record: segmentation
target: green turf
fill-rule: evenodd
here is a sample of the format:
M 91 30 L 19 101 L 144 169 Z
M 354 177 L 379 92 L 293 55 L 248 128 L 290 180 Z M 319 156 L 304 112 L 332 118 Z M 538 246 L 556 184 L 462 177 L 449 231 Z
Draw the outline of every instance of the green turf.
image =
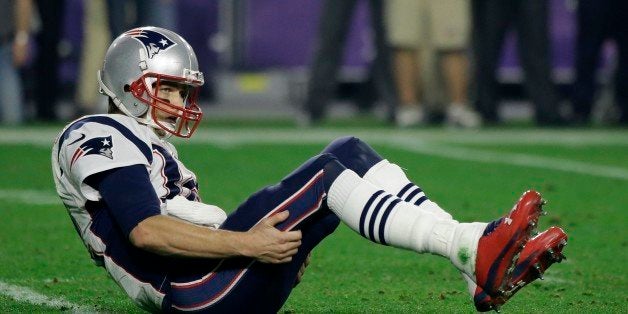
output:
M 626 228 L 628 180 L 616 179 L 540 168 L 459 160 L 415 153 L 383 143 L 374 145 L 381 154 L 407 169 L 408 176 L 428 192 L 430 197 L 460 220 L 491 220 L 509 209 L 523 190 L 536 188 L 549 200 L 548 215 L 540 220 L 542 229 L 554 224 L 561 225 L 569 235 L 569 244 L 564 251 L 569 260 L 553 266 L 547 273 L 545 281 L 537 281 L 520 292 L 502 309 L 506 312 L 624 312 L 628 306 L 626 270 L 628 232 Z M 444 259 L 376 245 L 364 240 L 346 227 L 342 226 L 314 251 L 312 262 L 302 283 L 295 289 L 282 311 L 291 313 L 314 312 L 472 312 L 473 308 L 459 274 Z M 37 205 L 0 198 L 0 282 L 28 288 L 51 298 L 62 298 L 73 303 L 102 312 L 140 312 L 100 267 L 93 266 L 62 205 Z M 197 173 L 203 200 L 231 210 L 258 188 L 275 182 L 323 147 L 317 144 L 302 145 L 277 143 L 272 145 L 246 144 L 231 146 L 207 144 L 178 144 L 179 154 L 186 165 Z M 49 146 L 0 144 L 0 189 L 19 189 L 54 193 L 49 162 Z M 456 146 L 484 151 L 526 154 L 584 162 L 628 170 L 628 145 L 598 145 L 568 146 L 541 144 L 507 145 L 467 144 Z M 0 312 L 40 312 L 66 310 L 19 302 L 0 292 Z

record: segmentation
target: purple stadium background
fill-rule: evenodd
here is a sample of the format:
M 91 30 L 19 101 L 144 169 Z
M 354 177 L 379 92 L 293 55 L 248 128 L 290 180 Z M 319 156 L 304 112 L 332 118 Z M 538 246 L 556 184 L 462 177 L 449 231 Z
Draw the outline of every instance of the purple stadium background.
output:
M 317 30 L 321 0 L 256 0 L 247 2 L 248 9 L 245 15 L 247 23 L 242 64 L 245 69 L 260 70 L 271 68 L 287 68 L 308 66 L 311 58 Z M 178 30 L 194 47 L 207 73 L 219 66 L 219 52 L 213 50 L 208 43 L 219 31 L 219 1 L 189 0 L 177 0 Z M 554 69 L 570 69 L 574 59 L 574 40 L 576 28 L 573 9 L 570 5 L 575 1 L 567 0 L 551 0 L 551 22 L 552 57 Z M 73 82 L 76 77 L 80 43 L 82 39 L 82 29 L 75 25 L 81 25 L 83 0 L 67 0 L 64 40 L 71 45 L 70 53 L 64 56 L 61 72 L 62 80 L 66 82 Z M 352 22 L 351 30 L 345 50 L 344 65 L 363 66 L 369 58 L 370 42 L 368 7 L 365 1 L 360 1 Z M 501 65 L 502 69 L 517 68 L 518 64 L 514 36 L 510 36 L 504 49 Z

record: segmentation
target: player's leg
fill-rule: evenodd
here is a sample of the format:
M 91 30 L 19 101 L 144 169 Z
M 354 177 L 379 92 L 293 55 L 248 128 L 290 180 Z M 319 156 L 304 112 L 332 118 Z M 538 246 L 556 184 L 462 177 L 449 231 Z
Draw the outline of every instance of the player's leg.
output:
M 368 145 L 356 138 L 349 137 L 335 140 L 323 151 L 333 154 L 345 165 L 371 184 L 371 192 L 356 193 L 356 195 L 364 194 L 359 202 L 365 202 L 349 213 L 349 217 L 359 213 L 360 217 L 353 217 L 353 228 L 364 236 L 376 242 L 387 243 L 385 234 L 398 232 L 402 235 L 417 229 L 422 230 L 414 241 L 422 242 L 422 244 L 405 244 L 400 246 L 424 252 L 430 252 L 445 256 L 451 257 L 452 250 L 442 246 L 448 242 L 460 242 L 466 233 L 471 233 L 473 229 L 482 234 L 487 224 L 460 224 L 435 203 L 431 202 L 420 188 L 410 181 L 400 167 L 385 160 Z M 521 204 L 521 210 L 524 214 L 515 213 L 521 223 L 527 224 L 530 219 L 534 224 L 538 216 L 537 204 Z M 423 227 L 411 226 L 387 228 L 386 221 L 393 218 L 393 213 L 398 210 L 407 214 L 401 216 L 408 218 L 406 222 L 412 224 L 412 219 L 416 219 L 416 223 Z M 456 265 L 473 256 L 464 256 L 464 245 L 459 245 L 461 256 L 454 256 L 452 262 Z M 519 249 L 511 249 L 511 265 L 501 265 L 506 270 L 511 269 Z M 521 244 L 527 240 L 527 235 L 517 234 L 514 239 Z M 529 192 L 528 199 L 532 199 L 532 203 L 541 201 L 539 196 Z M 532 229 L 525 225 L 518 225 L 525 233 L 529 233 Z M 505 277 L 500 279 L 497 285 L 502 288 L 506 281 Z M 492 222 L 490 228 L 500 225 L 502 220 Z M 330 201 L 330 205 L 333 209 L 344 207 L 345 203 L 336 204 L 336 208 L 332 206 Z M 353 180 L 356 185 L 367 185 L 355 178 Z M 443 238 L 443 234 L 460 238 L 461 239 Z M 352 218 L 343 217 L 341 213 L 337 213 L 346 222 Z M 467 248 L 470 254 L 475 250 L 472 245 Z M 509 236 L 503 236 L 505 240 L 512 234 L 505 232 Z M 456 229 L 461 229 L 456 232 L 451 232 Z M 401 243 L 392 243 L 397 246 Z M 433 232 L 428 231 L 433 227 Z M 330 194 L 330 200 L 334 195 Z
M 515 267 L 515 274 L 508 284 L 506 291 L 509 296 L 498 298 L 494 300 L 470 277 L 463 272 L 463 277 L 470 288 L 471 295 L 478 310 L 488 310 L 499 307 L 511 296 L 522 287 L 521 282 L 528 283 L 535 279 L 538 271 L 529 267 L 529 261 L 531 256 L 537 256 L 545 253 L 547 249 L 552 249 L 557 252 L 561 251 L 563 246 L 562 241 L 566 240 L 566 236 L 563 232 L 561 236 L 555 229 L 549 229 L 555 231 L 551 232 L 545 232 L 531 240 L 522 251 L 521 256 Z M 390 163 L 386 160 L 383 160 L 367 171 L 363 178 L 390 193 L 394 194 L 398 190 L 397 196 L 412 204 L 419 205 L 424 204 L 423 207 L 429 210 L 441 219 L 454 221 L 452 216 L 435 203 L 430 201 L 422 190 L 408 179 L 403 170 L 397 165 Z M 539 263 L 543 272 L 551 266 L 553 259 Z M 547 238 L 554 240 L 548 244 Z M 542 246 L 537 244 L 539 243 L 545 244 Z
M 541 213 L 541 199 L 538 193 L 532 191 L 526 192 L 508 215 L 489 223 L 461 223 L 451 220 L 440 219 L 432 213 L 405 202 L 360 177 L 352 170 L 344 170 L 330 187 L 327 202 L 330 209 L 338 215 L 343 222 L 366 238 L 374 242 L 412 250 L 421 253 L 431 253 L 448 258 L 456 268 L 468 275 L 491 296 L 501 296 L 504 292 L 516 261 Z
M 277 313 L 286 301 L 295 285 L 296 275 L 310 252 L 328 235 L 335 230 L 339 220 L 335 215 L 331 214 L 318 219 L 301 230 L 303 234 L 302 243 L 297 254 L 293 258 L 292 262 L 284 264 L 265 264 L 257 262 L 248 267 L 247 271 L 232 292 L 215 304 L 208 309 L 217 313 L 245 313 L 249 312 L 262 313 Z
M 339 220 L 327 207 L 324 198 L 334 177 L 345 168 L 331 155 L 323 154 L 311 159 L 275 185 L 264 188 L 250 197 L 221 225 L 221 229 L 244 231 L 249 229 L 265 217 L 286 210 L 291 213 L 287 220 L 275 226 L 281 230 L 301 230 L 303 234 L 302 242 L 298 252 L 290 263 L 278 265 L 264 264 L 245 258 L 226 259 L 217 264 L 186 263 L 190 269 L 179 271 L 173 281 L 168 306 L 173 310 L 202 310 L 242 312 L 277 312 L 288 297 L 295 282 L 297 273 L 310 251 L 337 227 Z
M 371 147 L 366 143 L 355 137 L 348 136 L 336 139 L 329 144 L 322 152 L 332 154 L 346 167 L 376 186 L 404 201 L 415 205 L 443 219 L 452 220 L 452 216 L 429 199 L 421 188 L 409 180 L 405 173 L 399 166 L 384 159 Z

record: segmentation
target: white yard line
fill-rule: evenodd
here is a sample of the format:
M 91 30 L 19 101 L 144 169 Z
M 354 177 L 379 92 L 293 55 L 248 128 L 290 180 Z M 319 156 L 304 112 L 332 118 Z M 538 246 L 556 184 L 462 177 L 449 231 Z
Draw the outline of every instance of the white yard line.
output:
M 200 130 L 189 141 L 193 143 L 213 144 L 223 147 L 247 144 L 279 143 L 288 144 L 325 144 L 337 137 L 351 134 L 361 138 L 370 143 L 387 145 L 421 154 L 459 160 L 490 163 L 496 163 L 560 171 L 613 179 L 628 180 L 628 168 L 576 161 L 568 159 L 547 157 L 531 154 L 511 153 L 459 147 L 454 144 L 537 144 L 567 147 L 580 146 L 628 146 L 628 132 L 623 131 L 589 130 L 504 130 L 453 131 L 441 130 L 398 130 L 390 129 L 376 130 L 357 129 L 337 130 L 315 129 L 279 129 L 262 128 L 258 129 L 210 129 Z M 23 143 L 50 146 L 56 130 L 0 130 L 0 143 Z M 184 140 L 173 139 L 176 144 Z
M 468 144 L 529 144 L 552 145 L 569 147 L 578 146 L 599 146 L 603 145 L 616 146 L 628 146 L 628 132 L 623 131 L 551 130 L 473 130 L 469 131 L 449 130 L 417 130 L 371 129 L 273 129 L 259 128 L 261 129 L 201 129 L 189 141 L 203 143 L 207 142 L 229 144 L 233 142 L 258 142 L 262 143 L 279 141 L 311 143 L 327 142 L 340 136 L 353 135 L 369 141 L 387 142 L 392 139 L 403 139 L 408 141 Z
M 545 130 L 541 129 L 533 130 L 472 130 L 468 131 L 435 129 L 425 130 L 367 129 L 298 129 L 248 128 L 244 129 L 212 128 L 212 129 L 199 129 L 189 141 L 204 143 L 210 142 L 227 143 L 231 140 L 241 141 L 245 139 L 249 142 L 267 142 L 273 139 L 277 140 L 283 138 L 289 140 L 301 139 L 305 142 L 319 143 L 344 135 L 355 135 L 362 138 L 384 141 L 393 138 L 406 138 L 421 141 L 468 144 L 543 144 L 563 146 L 598 146 L 603 145 L 628 146 L 628 131 L 620 130 Z M 16 129 L 0 128 L 0 144 L 27 144 L 50 147 L 54 139 L 62 129 L 58 128 Z
M 25 287 L 10 284 L 0 281 L 0 294 L 7 296 L 19 302 L 43 306 L 53 309 L 66 311 L 69 310 L 74 313 L 96 313 L 96 311 L 87 307 L 75 304 L 59 297 L 55 298 L 44 295 Z
M 628 169 L 620 167 L 601 165 L 585 162 L 576 161 L 568 159 L 541 156 L 529 154 L 498 152 L 449 146 L 443 145 L 425 145 L 396 141 L 392 144 L 397 148 L 404 149 L 418 153 L 452 159 L 489 163 L 495 163 L 544 169 L 562 171 L 599 177 L 616 179 L 628 181 Z
M 393 136 L 384 132 L 363 131 L 353 133 L 368 142 L 391 146 L 396 148 L 427 155 L 459 160 L 489 163 L 495 163 L 560 171 L 568 172 L 599 177 L 616 179 L 628 181 L 628 168 L 604 165 L 561 158 L 547 157 L 531 154 L 499 152 L 461 147 L 436 141 L 434 135 L 428 140 L 422 137 L 415 137 L 404 133 Z M 314 144 L 325 144 L 333 139 L 350 133 L 342 133 L 338 131 L 328 132 L 297 132 L 268 130 L 264 132 L 257 132 L 213 133 L 191 138 L 194 143 L 208 143 L 226 147 L 235 145 L 272 143 L 299 144 L 307 143 Z M 575 143 L 576 136 L 559 132 L 555 143 Z M 583 136 L 586 140 L 578 139 L 579 146 L 585 142 L 594 143 L 598 145 L 605 142 L 603 138 Z M 606 140 L 612 139 L 614 145 L 628 143 L 627 136 L 616 138 L 609 136 Z M 541 139 L 549 133 L 541 132 L 532 132 L 539 133 L 537 139 Z M 485 135 L 486 144 L 494 144 L 490 137 Z M 503 141 L 512 135 L 502 135 L 498 137 Z M 464 137 L 458 137 L 457 141 L 462 143 Z M 539 142 L 549 144 L 548 138 Z M 530 143 L 537 143 L 531 141 L 536 137 L 530 135 Z M 467 140 L 477 140 L 470 136 Z M 526 136 L 519 139 L 529 138 Z
M 61 201 L 59 197 L 53 192 L 34 190 L 3 189 L 0 189 L 0 203 L 9 202 L 16 202 L 21 204 L 40 205 L 61 205 Z

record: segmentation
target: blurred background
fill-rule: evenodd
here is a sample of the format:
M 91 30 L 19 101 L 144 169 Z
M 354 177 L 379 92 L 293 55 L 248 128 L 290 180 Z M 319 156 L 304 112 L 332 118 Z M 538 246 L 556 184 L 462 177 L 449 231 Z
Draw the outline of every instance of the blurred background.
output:
M 200 95 L 202 107 L 207 118 L 285 119 L 301 126 L 310 126 L 338 118 L 370 117 L 375 121 L 402 128 L 436 125 L 470 128 L 523 121 L 540 126 L 626 125 L 628 84 L 626 59 L 628 6 L 623 0 L 295 0 L 288 1 L 273 0 L 0 0 L 3 10 L 0 16 L 0 120 L 3 125 L 70 120 L 84 114 L 106 112 L 105 100 L 98 94 L 96 76 L 107 47 L 116 36 L 132 27 L 150 25 L 172 29 L 182 35 L 194 48 L 207 81 Z

